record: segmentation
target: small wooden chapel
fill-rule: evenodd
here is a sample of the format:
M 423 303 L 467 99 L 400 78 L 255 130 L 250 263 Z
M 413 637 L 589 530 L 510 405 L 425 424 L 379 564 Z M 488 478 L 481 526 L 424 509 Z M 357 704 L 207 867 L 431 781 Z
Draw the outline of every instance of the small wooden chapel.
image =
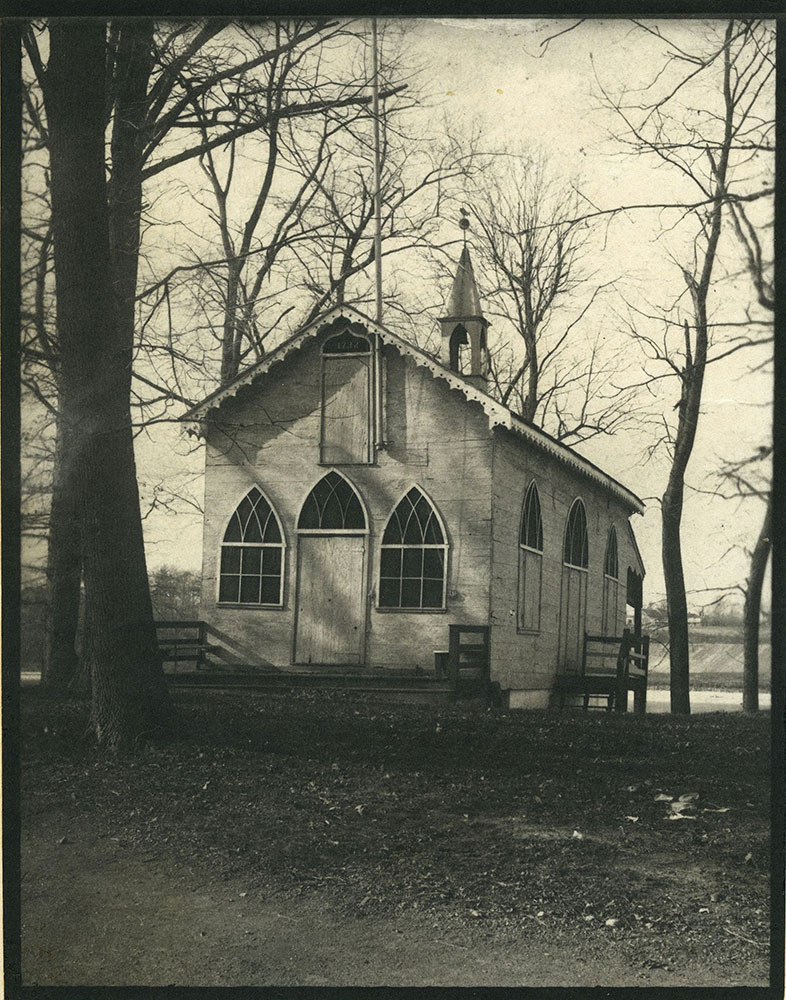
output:
M 282 670 L 400 672 L 402 676 L 435 671 L 435 655 L 449 649 L 449 626 L 473 627 L 485 636 L 488 676 L 509 708 L 546 706 L 559 680 L 580 670 L 585 633 L 621 635 L 628 618 L 640 632 L 643 567 L 629 518 L 644 509 L 637 496 L 599 468 L 495 400 L 487 390 L 489 324 L 484 315 L 466 244 L 458 263 L 436 358 L 347 304 L 328 311 L 190 411 L 183 420 L 206 444 L 201 617 L 254 652 L 255 662 Z

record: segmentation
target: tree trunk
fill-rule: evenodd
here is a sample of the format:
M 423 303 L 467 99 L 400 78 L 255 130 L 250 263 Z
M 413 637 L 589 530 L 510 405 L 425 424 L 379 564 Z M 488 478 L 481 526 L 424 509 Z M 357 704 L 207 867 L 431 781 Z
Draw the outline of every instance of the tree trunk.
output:
M 667 599 L 670 669 L 670 706 L 673 714 L 690 714 L 689 641 L 687 617 L 687 607 L 680 535 L 683 501 L 684 475 L 672 466 L 668 485 L 662 499 L 662 558 Z
M 236 347 L 237 310 L 240 273 L 242 266 L 241 260 L 229 261 L 226 293 L 227 297 L 225 308 L 222 349 L 222 360 L 220 378 L 220 384 L 224 385 L 231 381 L 238 374 L 239 366 L 239 352 Z
M 758 692 L 759 672 L 759 626 L 762 588 L 771 546 L 771 527 L 772 499 L 769 495 L 764 521 L 751 557 L 750 570 L 744 602 L 744 657 L 743 680 L 743 710 L 754 712 L 759 708 Z
M 114 748 L 125 746 L 168 722 L 171 708 L 157 648 L 145 562 L 130 413 L 131 341 L 118 313 L 111 263 L 104 148 L 106 27 L 102 22 L 55 20 L 51 21 L 47 97 L 47 111 L 51 143 L 51 186 L 55 273 L 62 374 L 61 390 L 65 412 L 72 414 L 70 449 L 82 518 L 82 550 L 92 687 L 91 723 L 98 741 Z
M 695 353 L 691 351 L 690 329 L 686 320 L 684 327 L 686 361 L 681 376 L 681 395 L 673 458 L 666 489 L 662 498 L 662 555 L 669 627 L 670 683 L 670 707 L 673 714 L 690 714 L 689 642 L 686 593 L 681 548 L 681 525 L 683 509 L 685 473 L 693 448 L 699 415 L 707 353 L 706 291 L 686 272 L 685 276 L 694 301 L 695 313 Z
M 57 431 L 53 475 L 53 485 L 49 525 L 47 574 L 48 590 L 48 613 L 41 684 L 46 693 L 56 697 L 64 694 L 76 676 L 78 663 L 76 644 L 78 625 L 81 578 L 81 554 L 79 508 L 74 470 L 70 428 L 71 416 L 64 411 L 64 402 L 61 398 L 58 403 Z

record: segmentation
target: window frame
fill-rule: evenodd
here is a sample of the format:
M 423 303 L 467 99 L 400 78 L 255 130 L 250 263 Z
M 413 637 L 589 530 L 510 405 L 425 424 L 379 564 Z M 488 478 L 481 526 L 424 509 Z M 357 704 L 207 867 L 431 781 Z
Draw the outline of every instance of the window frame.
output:
M 281 519 L 275 506 L 266 492 L 258 483 L 253 483 L 242 495 L 232 508 L 231 512 L 225 520 L 218 545 L 218 554 L 215 577 L 215 607 L 259 610 L 281 610 L 285 608 L 285 589 L 287 570 L 287 556 L 288 544 Z M 224 548 L 257 548 L 261 552 L 266 548 L 276 548 L 280 550 L 279 599 L 276 603 L 229 601 L 220 599 L 222 575 L 222 555 Z M 231 522 L 243 500 L 247 498 L 255 488 L 268 505 L 277 524 L 281 540 L 280 542 L 225 542 L 224 538 Z M 264 575 L 262 572 L 263 564 L 261 560 L 259 576 L 261 580 Z M 240 576 L 242 580 L 242 574 L 226 574 Z
M 378 560 L 376 578 L 375 611 L 385 614 L 447 614 L 447 589 L 450 567 L 449 563 L 451 546 L 444 519 L 430 495 L 418 483 L 414 483 L 402 493 L 390 510 L 384 522 L 377 551 Z M 443 570 L 441 604 L 437 607 L 409 607 L 381 605 L 380 600 L 382 576 L 382 550 L 397 550 L 402 552 L 402 570 L 403 568 L 403 553 L 405 549 L 434 550 L 443 551 Z M 389 524 L 396 510 L 413 489 L 417 489 L 429 505 L 442 533 L 443 540 L 442 544 L 426 543 L 418 545 L 400 543 L 386 544 L 383 540 Z M 423 582 L 425 578 L 421 573 L 421 601 Z
M 526 489 L 522 503 L 520 522 L 519 523 L 517 605 L 516 613 L 517 629 L 518 634 L 537 634 L 541 632 L 542 608 L 543 559 L 544 554 L 543 539 L 542 506 L 536 482 L 533 477 Z M 530 553 L 539 557 L 539 565 L 537 589 L 537 625 L 528 625 L 523 623 L 523 599 L 526 588 L 526 575 L 525 571 L 526 559 L 525 553 Z M 537 500 L 537 510 L 539 526 L 540 548 L 533 547 L 521 541 L 524 525 L 528 498 L 533 494 Z
M 618 538 L 615 526 L 612 522 L 608 532 L 606 550 L 604 554 L 602 599 L 602 624 L 605 634 L 614 635 L 614 631 L 606 633 L 606 627 L 608 623 L 610 604 L 609 599 L 613 588 L 614 594 L 614 625 L 616 629 L 616 622 L 619 612 L 619 555 Z M 614 541 L 614 553 L 616 568 L 616 575 L 612 575 L 607 571 L 612 537 Z
M 575 569 L 587 573 L 589 572 L 589 532 L 585 504 L 580 496 L 574 499 L 569 509 L 565 524 L 562 549 L 562 565 L 572 569 Z M 581 508 L 583 515 L 584 538 L 587 558 L 586 566 L 570 562 L 566 558 L 566 545 L 568 538 L 568 532 L 573 514 L 574 509 Z

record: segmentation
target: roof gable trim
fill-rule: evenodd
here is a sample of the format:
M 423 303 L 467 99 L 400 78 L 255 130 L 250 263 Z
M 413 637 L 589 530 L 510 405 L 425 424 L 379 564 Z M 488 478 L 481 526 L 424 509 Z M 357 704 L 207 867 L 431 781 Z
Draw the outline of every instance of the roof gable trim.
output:
M 242 388 L 251 384 L 303 346 L 323 328 L 341 318 L 361 323 L 371 332 L 378 334 L 382 342 L 391 344 L 421 367 L 428 369 L 434 377 L 441 379 L 471 402 L 477 402 L 483 409 L 489 420 L 490 428 L 500 426 L 526 439 L 597 483 L 620 499 L 630 510 L 643 514 L 644 506 L 638 497 L 592 463 L 534 426 L 524 421 L 503 405 L 461 375 L 452 372 L 422 350 L 376 322 L 352 306 L 339 306 L 320 316 L 282 344 L 256 365 L 248 369 L 231 382 L 215 391 L 181 418 L 189 434 L 202 437 L 205 431 L 204 424 L 210 412 L 218 408 Z

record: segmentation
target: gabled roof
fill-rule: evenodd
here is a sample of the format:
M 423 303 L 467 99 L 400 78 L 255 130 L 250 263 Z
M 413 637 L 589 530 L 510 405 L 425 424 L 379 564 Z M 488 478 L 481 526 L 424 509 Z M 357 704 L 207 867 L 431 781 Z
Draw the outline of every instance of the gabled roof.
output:
M 204 436 L 204 423 L 210 414 L 244 387 L 252 384 L 313 339 L 323 327 L 339 318 L 361 323 L 370 332 L 378 335 L 382 343 L 393 345 L 399 352 L 447 383 L 453 389 L 457 390 L 469 401 L 478 403 L 487 415 L 491 427 L 500 426 L 519 435 L 601 486 L 623 502 L 629 510 L 644 513 L 644 503 L 628 489 L 588 460 L 535 426 L 525 421 L 472 382 L 448 368 L 418 347 L 407 341 L 352 306 L 342 305 L 322 314 L 283 343 L 256 364 L 238 375 L 235 379 L 216 390 L 180 418 L 187 426 L 188 433 L 198 436 Z

